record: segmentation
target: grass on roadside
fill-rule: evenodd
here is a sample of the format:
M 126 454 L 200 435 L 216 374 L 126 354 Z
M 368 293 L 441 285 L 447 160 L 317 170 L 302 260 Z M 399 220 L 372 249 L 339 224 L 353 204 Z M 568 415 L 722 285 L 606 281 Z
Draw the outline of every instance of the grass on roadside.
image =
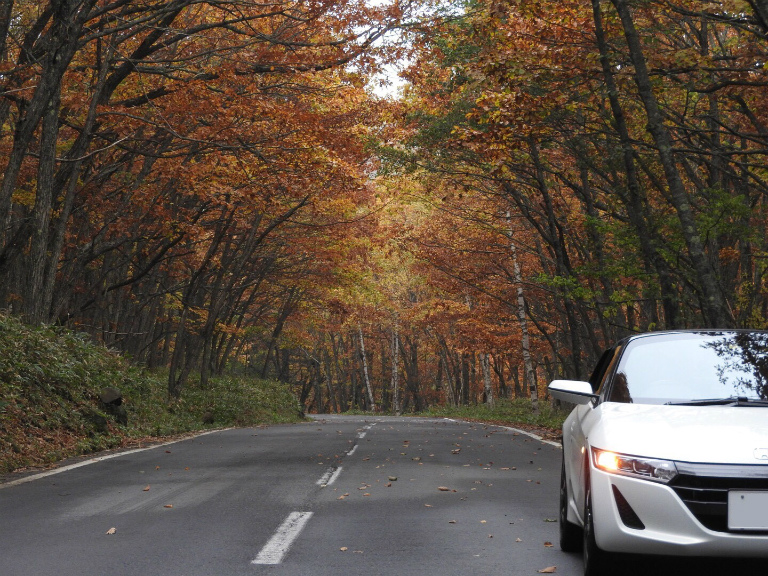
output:
M 482 404 L 456 407 L 448 406 L 440 406 L 432 407 L 419 415 L 471 420 L 511 426 L 542 428 L 553 433 L 560 433 L 564 419 L 568 416 L 568 411 L 554 406 L 547 400 L 539 400 L 539 415 L 532 412 L 530 399 L 525 398 L 496 400 L 493 407 Z

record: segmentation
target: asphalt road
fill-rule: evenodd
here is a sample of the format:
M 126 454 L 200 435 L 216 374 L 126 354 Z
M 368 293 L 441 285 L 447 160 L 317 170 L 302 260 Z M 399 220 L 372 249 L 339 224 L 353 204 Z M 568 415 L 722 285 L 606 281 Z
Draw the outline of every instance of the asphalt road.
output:
M 554 566 L 558 575 L 575 576 L 581 573 L 581 555 L 562 553 L 557 546 L 557 498 L 561 449 L 508 429 L 461 422 L 407 418 L 330 416 L 306 424 L 220 431 L 164 446 L 124 454 L 21 483 L 0 485 L 0 576 L 236 576 L 320 576 L 533 575 Z M 689 565 L 652 561 L 640 573 L 684 573 Z

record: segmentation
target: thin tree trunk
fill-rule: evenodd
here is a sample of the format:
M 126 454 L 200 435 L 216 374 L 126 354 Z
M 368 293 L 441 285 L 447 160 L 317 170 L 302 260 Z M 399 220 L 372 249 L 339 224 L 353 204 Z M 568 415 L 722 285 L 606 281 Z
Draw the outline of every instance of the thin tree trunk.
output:
M 399 390 L 399 332 L 398 320 L 396 316 L 393 324 L 391 340 L 392 375 L 391 379 L 392 397 L 392 408 L 394 413 L 399 416 L 401 413 Z
M 370 380 L 369 376 L 367 359 L 366 355 L 362 327 L 359 323 L 358 330 L 360 346 L 360 351 L 363 369 L 365 384 L 368 396 L 370 410 L 374 412 L 376 411 L 376 407 Z
M 489 354 L 483 353 L 480 358 L 484 384 L 484 392 L 485 402 L 489 407 L 493 407 L 494 403 L 494 399 L 491 376 Z
M 517 288 L 517 310 L 522 336 L 521 341 L 526 380 L 529 386 L 532 409 L 535 415 L 539 413 L 538 392 L 533 364 L 530 351 L 530 340 L 528 328 L 525 298 L 523 286 L 522 275 L 517 256 L 516 246 L 512 237 L 511 229 L 509 233 L 510 246 L 513 262 L 513 266 L 515 281 Z M 510 214 L 508 213 L 506 218 L 510 219 Z

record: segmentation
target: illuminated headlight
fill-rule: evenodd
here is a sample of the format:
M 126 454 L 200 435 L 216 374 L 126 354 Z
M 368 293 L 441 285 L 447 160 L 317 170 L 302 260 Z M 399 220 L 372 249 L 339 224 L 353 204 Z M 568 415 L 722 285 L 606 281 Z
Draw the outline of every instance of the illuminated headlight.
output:
M 677 469 L 673 461 L 631 456 L 593 448 L 592 453 L 594 465 L 600 470 L 610 473 L 624 475 L 664 483 L 668 483 L 677 476 Z

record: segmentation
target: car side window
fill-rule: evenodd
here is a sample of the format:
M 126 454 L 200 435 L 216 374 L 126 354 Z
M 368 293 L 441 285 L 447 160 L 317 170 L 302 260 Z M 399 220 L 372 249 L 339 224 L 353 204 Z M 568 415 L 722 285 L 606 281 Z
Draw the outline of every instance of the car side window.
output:
M 622 346 L 618 346 L 605 351 L 598 362 L 592 374 L 588 380 L 596 394 L 602 391 L 608 375 L 610 374 L 621 352 Z

